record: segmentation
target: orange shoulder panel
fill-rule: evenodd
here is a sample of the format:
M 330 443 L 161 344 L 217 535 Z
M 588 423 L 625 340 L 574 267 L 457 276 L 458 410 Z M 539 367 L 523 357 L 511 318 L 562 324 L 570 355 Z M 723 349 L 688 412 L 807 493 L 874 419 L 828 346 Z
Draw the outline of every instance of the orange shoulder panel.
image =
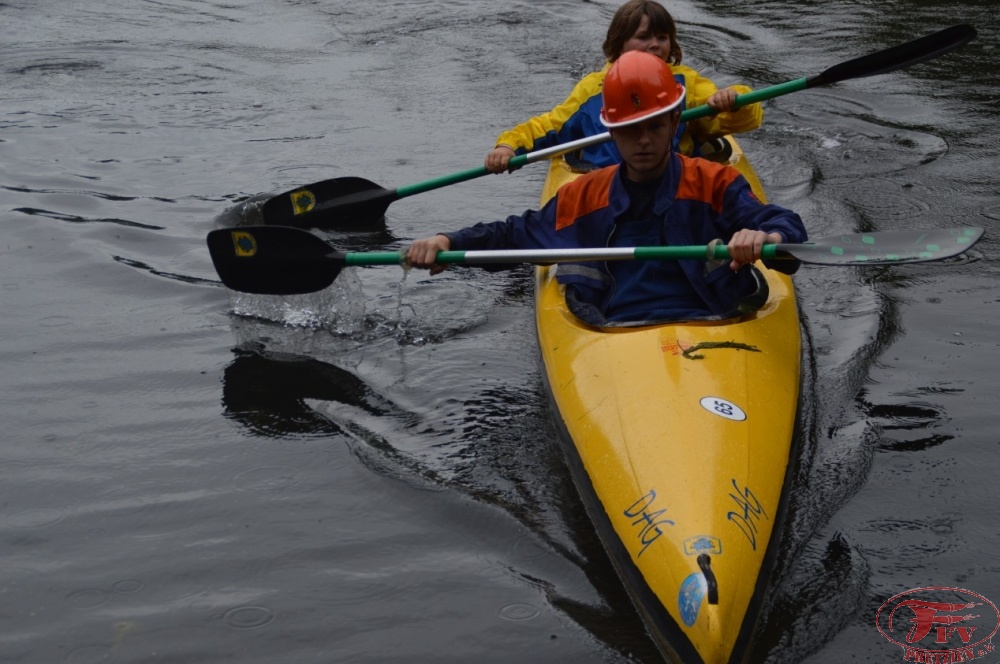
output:
M 556 230 L 560 230 L 573 224 L 580 217 L 607 206 L 609 202 L 611 184 L 617 172 L 617 166 L 609 166 L 586 174 L 562 186 L 557 193 L 556 210 Z
M 693 158 L 680 155 L 681 163 L 681 176 L 678 188 L 677 199 L 695 200 L 710 204 L 717 213 L 722 211 L 724 193 L 731 183 L 740 176 L 739 171 L 730 166 L 698 158 Z

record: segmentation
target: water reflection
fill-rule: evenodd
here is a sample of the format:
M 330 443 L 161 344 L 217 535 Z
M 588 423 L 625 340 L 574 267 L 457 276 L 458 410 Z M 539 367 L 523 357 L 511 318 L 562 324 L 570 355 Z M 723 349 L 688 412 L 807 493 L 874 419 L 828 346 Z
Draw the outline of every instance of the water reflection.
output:
M 508 574 L 542 591 L 548 602 L 603 642 L 640 661 L 655 661 L 657 650 L 646 634 L 578 498 L 539 393 L 511 391 L 513 386 L 489 385 L 459 401 L 450 398 L 450 412 L 427 417 L 400 406 L 357 374 L 312 356 L 267 350 L 261 342 L 234 349 L 234 357 L 223 373 L 222 402 L 226 415 L 257 436 L 276 441 L 320 439 L 347 445 L 356 459 L 369 470 L 424 491 L 456 491 L 484 504 L 495 505 L 525 525 L 533 536 L 512 550 Z M 554 583 L 547 572 L 551 555 L 571 563 L 586 577 L 596 596 L 569 582 Z
M 307 399 L 342 402 L 378 417 L 399 417 L 406 413 L 373 391 L 352 373 L 310 357 L 253 350 L 236 349 L 234 361 L 224 369 L 222 401 L 227 416 L 241 423 L 257 435 L 274 438 L 282 438 L 298 435 L 325 435 L 342 433 L 343 428 L 317 412 L 307 404 Z

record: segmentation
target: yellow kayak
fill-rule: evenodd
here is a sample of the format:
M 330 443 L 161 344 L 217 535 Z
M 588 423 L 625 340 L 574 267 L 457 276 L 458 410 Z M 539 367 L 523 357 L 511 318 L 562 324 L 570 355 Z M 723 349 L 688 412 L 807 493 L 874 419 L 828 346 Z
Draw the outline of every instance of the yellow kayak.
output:
M 582 323 L 569 312 L 553 266 L 536 270 L 536 325 L 546 385 L 577 487 L 607 551 L 648 629 L 666 658 L 688 663 L 741 661 L 750 643 L 776 554 L 777 536 L 787 503 L 791 456 L 798 449 L 801 339 L 795 294 L 789 277 L 760 266 L 769 287 L 769 298 L 759 310 L 736 319 L 603 329 Z M 552 197 L 560 185 L 577 176 L 562 158 L 552 162 L 541 202 Z M 730 163 L 741 171 L 762 201 L 766 199 L 756 176 L 736 143 Z

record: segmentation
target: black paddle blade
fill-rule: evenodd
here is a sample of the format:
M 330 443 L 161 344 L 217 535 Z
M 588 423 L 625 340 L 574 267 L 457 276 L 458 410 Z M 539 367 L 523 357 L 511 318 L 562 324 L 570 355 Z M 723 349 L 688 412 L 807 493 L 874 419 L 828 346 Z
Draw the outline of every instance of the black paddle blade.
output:
M 778 253 L 792 256 L 806 263 L 824 265 L 881 265 L 937 261 L 956 256 L 968 250 L 982 237 L 984 229 L 976 227 L 931 230 L 878 232 L 871 234 L 861 233 L 826 237 L 811 243 L 788 245 L 778 245 Z
M 806 81 L 806 88 L 831 84 L 845 80 L 884 74 L 936 58 L 969 42 L 978 35 L 974 27 L 968 24 L 959 24 L 897 46 L 835 65 Z
M 315 292 L 330 286 L 344 265 L 343 257 L 320 238 L 308 232 L 294 228 L 275 226 L 251 226 L 212 230 L 207 237 L 207 243 L 214 266 L 224 285 L 233 290 L 248 293 L 275 295 L 288 295 Z
M 265 202 L 261 209 L 264 224 L 305 228 L 333 228 L 343 230 L 378 230 L 388 206 L 398 198 L 395 191 L 386 189 L 371 181 L 358 177 L 342 177 L 319 182 L 275 196 Z

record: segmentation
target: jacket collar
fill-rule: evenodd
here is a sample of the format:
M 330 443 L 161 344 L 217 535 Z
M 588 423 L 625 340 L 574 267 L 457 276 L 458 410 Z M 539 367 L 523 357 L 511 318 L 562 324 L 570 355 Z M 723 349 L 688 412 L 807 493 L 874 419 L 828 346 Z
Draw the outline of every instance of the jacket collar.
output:
M 681 162 L 676 152 L 672 151 L 665 171 L 661 178 L 653 208 L 654 213 L 658 215 L 664 214 L 674 202 L 679 186 L 681 171 Z M 612 217 L 616 220 L 627 212 L 630 202 L 630 198 L 624 183 L 625 171 L 624 165 L 619 165 L 617 174 L 612 183 L 611 198 L 611 209 Z

